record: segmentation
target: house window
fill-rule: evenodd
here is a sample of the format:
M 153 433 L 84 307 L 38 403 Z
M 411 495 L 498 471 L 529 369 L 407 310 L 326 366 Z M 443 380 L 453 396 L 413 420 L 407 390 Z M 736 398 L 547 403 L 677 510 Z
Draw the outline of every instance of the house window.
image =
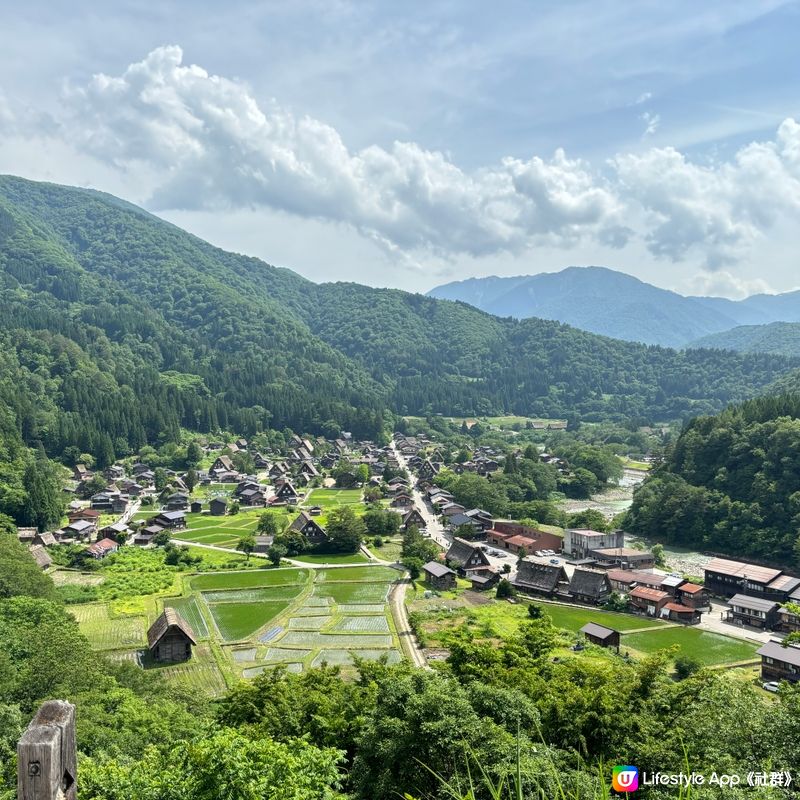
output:
M 765 656 L 763 657 L 764 663 L 771 665 L 774 663 L 774 659 L 770 657 Z

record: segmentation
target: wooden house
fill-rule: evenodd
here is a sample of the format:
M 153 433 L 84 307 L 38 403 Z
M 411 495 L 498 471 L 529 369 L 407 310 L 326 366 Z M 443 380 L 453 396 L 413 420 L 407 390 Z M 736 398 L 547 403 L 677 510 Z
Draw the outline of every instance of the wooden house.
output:
M 292 503 L 298 502 L 299 494 L 290 481 L 285 481 L 276 489 L 275 496 L 279 502 Z
M 164 611 L 156 620 L 147 632 L 148 647 L 152 656 L 156 661 L 165 662 L 180 662 L 191 658 L 192 646 L 197 644 L 194 632 L 188 624 L 173 607 L 165 607 Z
M 50 555 L 42 545 L 30 545 L 29 551 L 39 567 L 43 570 L 45 570 L 52 565 L 52 558 Z
M 661 590 L 642 586 L 637 586 L 629 592 L 629 602 L 632 611 L 647 615 L 653 617 L 662 617 L 662 610 L 671 599 L 671 595 L 667 592 Z
M 435 561 L 429 561 L 424 565 L 422 569 L 425 576 L 425 580 L 433 589 L 440 590 L 447 590 L 455 588 L 456 584 L 456 573 L 441 562 Z
M 89 547 L 87 551 L 94 559 L 103 559 L 108 555 L 118 550 L 119 546 L 116 540 L 105 538 L 96 542 Z
M 500 580 L 500 574 L 494 570 L 489 570 L 469 573 L 468 577 L 473 591 L 486 591 L 496 586 Z
M 606 601 L 611 593 L 610 583 L 605 572 L 586 568 L 576 567 L 569 585 L 569 592 L 576 601 L 598 605 Z
M 709 604 L 708 595 L 704 587 L 690 582 L 685 582 L 676 589 L 676 598 L 679 603 L 688 607 L 697 609 L 706 608 Z
M 198 499 L 190 503 L 190 509 L 191 513 L 195 513 L 198 514 L 202 512 L 202 504 Z
M 470 573 L 491 570 L 491 563 L 483 550 L 479 546 L 455 536 L 446 554 L 446 560 L 454 566 L 459 573 L 468 577 Z
M 186 527 L 185 515 L 183 511 L 166 511 L 157 515 L 149 521 L 154 524 L 166 529 L 182 529 Z
M 670 621 L 679 622 L 685 624 L 696 624 L 701 620 L 702 612 L 696 608 L 683 605 L 682 604 L 670 601 L 665 604 L 662 613 L 662 619 L 665 613 Z
M 792 646 L 783 646 L 781 642 L 771 641 L 764 644 L 757 652 L 761 659 L 761 671 L 762 679 L 769 681 L 778 681 L 785 680 L 792 683 L 800 681 L 800 647 Z
M 289 527 L 289 530 L 298 532 L 305 536 L 312 545 L 320 544 L 328 539 L 327 533 L 311 515 L 305 511 L 301 511 Z
M 569 579 L 563 566 L 539 562 L 526 559 L 519 563 L 515 579 L 513 585 L 520 591 L 546 596 L 567 595 L 569 587 Z
M 579 630 L 585 637 L 587 641 L 598 646 L 608 648 L 615 648 L 618 652 L 620 643 L 620 632 L 592 622 L 588 622 Z
M 725 620 L 740 625 L 746 625 L 767 630 L 773 629 L 778 623 L 778 614 L 779 604 L 775 601 L 757 597 L 748 596 L 744 594 L 736 594 L 729 601 L 730 607 L 725 613 Z
M 227 509 L 227 501 L 222 498 L 215 497 L 210 500 L 209 505 L 209 511 L 212 516 L 225 516 Z
M 766 597 L 768 585 L 781 575 L 781 570 L 719 558 L 712 558 L 705 567 L 704 584 L 707 590 L 713 594 L 729 597 L 735 594 L 744 594 L 757 597 Z
M 418 509 L 412 508 L 403 517 L 401 525 L 402 530 L 406 530 L 412 526 L 416 526 L 419 528 L 427 527 L 425 521 Z

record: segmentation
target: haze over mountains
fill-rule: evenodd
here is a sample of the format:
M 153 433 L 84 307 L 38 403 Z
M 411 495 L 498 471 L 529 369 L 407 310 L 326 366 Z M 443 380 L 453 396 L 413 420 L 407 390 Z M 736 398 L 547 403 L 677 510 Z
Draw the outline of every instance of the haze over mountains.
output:
M 625 340 L 674 347 L 694 346 L 696 340 L 744 325 L 757 326 L 778 322 L 800 322 L 800 291 L 776 295 L 755 295 L 739 301 L 716 297 L 688 297 L 650 285 L 632 276 L 602 267 L 586 267 L 569 267 L 560 272 L 527 276 L 471 278 L 438 286 L 428 292 L 430 297 L 461 301 L 498 316 L 509 316 L 521 319 L 532 317 L 556 320 L 591 332 Z M 718 343 L 707 341 L 704 346 L 726 346 L 724 338 Z

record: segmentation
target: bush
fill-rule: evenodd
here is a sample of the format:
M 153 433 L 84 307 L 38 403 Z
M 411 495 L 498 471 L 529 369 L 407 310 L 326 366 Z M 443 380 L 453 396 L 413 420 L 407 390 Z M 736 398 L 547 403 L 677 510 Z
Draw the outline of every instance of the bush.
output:
M 384 543 L 382 537 L 376 535 L 372 541 L 373 546 L 377 548 L 381 548 L 382 547 Z
M 515 597 L 517 593 L 516 590 L 508 579 L 504 578 L 497 584 L 496 595 L 496 599 L 506 599 Z
M 675 658 L 675 675 L 678 680 L 683 680 L 689 677 L 700 669 L 702 665 L 698 660 L 690 656 L 682 655 Z

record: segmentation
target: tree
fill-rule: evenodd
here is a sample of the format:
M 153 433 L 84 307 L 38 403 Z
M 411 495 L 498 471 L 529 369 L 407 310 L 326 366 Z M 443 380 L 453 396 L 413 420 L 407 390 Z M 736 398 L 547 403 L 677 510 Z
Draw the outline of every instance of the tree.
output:
M 229 515 L 237 515 L 240 511 L 240 505 L 239 501 L 235 500 L 229 504 L 228 511 Z
M 25 499 L 21 515 L 23 524 L 37 527 L 41 531 L 57 526 L 61 520 L 64 505 L 61 490 L 61 481 L 58 475 L 56 466 L 51 462 L 41 452 L 28 464 L 23 476 L 23 485 L 25 492 Z
M 191 440 L 187 447 L 186 458 L 186 464 L 188 467 L 195 468 L 199 465 L 203 457 L 203 452 L 198 443 L 194 440 Z
M 276 536 L 284 529 L 276 514 L 269 512 L 264 512 L 259 517 L 257 528 L 259 534 L 271 536 Z
M 504 599 L 516 597 L 516 590 L 509 580 L 505 578 L 502 578 L 497 585 L 496 592 L 496 599 Z
M 156 492 L 160 493 L 168 486 L 168 476 L 166 471 L 163 467 L 159 467 L 154 470 L 154 485 Z
M 356 468 L 355 477 L 357 483 L 363 486 L 369 481 L 370 476 L 370 472 L 369 467 L 365 464 L 361 464 Z
M 198 478 L 197 473 L 194 468 L 190 468 L 187 472 L 185 478 L 185 483 L 190 494 L 193 490 L 198 482 Z
M 236 549 L 246 555 L 246 560 L 249 564 L 250 557 L 256 545 L 256 539 L 254 533 L 246 533 L 240 537 L 236 546 Z
M 418 579 L 422 571 L 422 568 L 425 562 L 422 561 L 422 559 L 414 557 L 404 557 L 402 561 L 403 565 L 408 571 L 412 580 Z
M 699 670 L 702 666 L 700 661 L 690 656 L 684 655 L 680 655 L 675 658 L 675 674 L 678 680 L 684 680 Z
M 282 560 L 287 554 L 287 549 L 285 546 L 278 544 L 273 544 L 268 548 L 267 553 L 268 558 L 274 566 L 279 566 Z
M 301 532 L 293 530 L 287 530 L 275 536 L 274 544 L 285 547 L 288 556 L 293 556 L 302 554 L 310 549 L 310 544 L 307 539 Z
M 664 549 L 664 545 L 657 543 L 652 546 L 651 551 L 655 561 L 656 566 L 662 568 L 666 567 L 666 561 Z
M 366 528 L 363 522 L 349 506 L 342 506 L 330 512 L 326 529 L 328 537 L 323 549 L 331 552 L 348 553 L 356 553 L 360 548 L 362 540 L 366 533 Z
M 7 598 L 20 595 L 50 599 L 55 599 L 57 595 L 52 579 L 43 573 L 28 551 L 26 547 L 17 540 L 14 529 L 13 535 L 5 531 L 0 531 L 0 598 Z
M 171 543 L 171 534 L 169 530 L 165 529 L 155 534 L 153 538 L 153 542 L 156 546 L 165 547 Z

